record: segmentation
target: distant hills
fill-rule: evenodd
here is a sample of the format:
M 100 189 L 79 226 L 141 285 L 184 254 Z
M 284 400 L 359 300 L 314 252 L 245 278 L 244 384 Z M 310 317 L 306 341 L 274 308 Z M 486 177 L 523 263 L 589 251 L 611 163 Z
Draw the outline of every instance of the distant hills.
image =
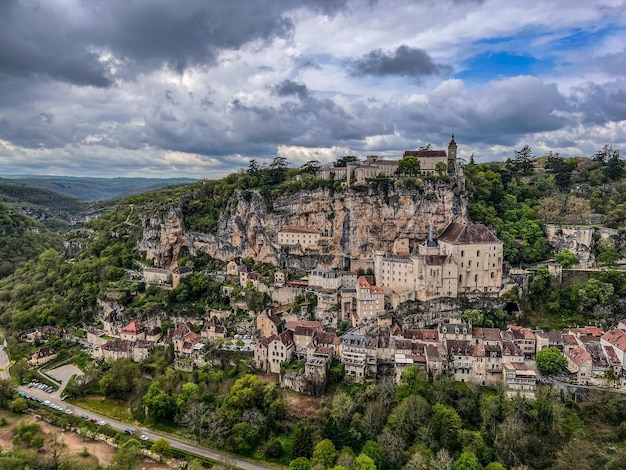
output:
M 25 175 L 21 176 L 0 177 L 0 183 L 6 183 L 34 187 L 57 192 L 84 201 L 91 202 L 117 198 L 123 196 L 145 192 L 170 186 L 194 182 L 196 180 L 189 178 L 171 178 L 167 179 L 151 178 L 102 178 L 80 177 L 34 176 Z

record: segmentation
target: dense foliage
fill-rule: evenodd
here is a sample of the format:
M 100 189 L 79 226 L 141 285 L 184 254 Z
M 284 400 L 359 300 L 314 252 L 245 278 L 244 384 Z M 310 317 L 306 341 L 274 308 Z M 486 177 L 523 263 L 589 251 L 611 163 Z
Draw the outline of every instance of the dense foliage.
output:
M 59 236 L 51 232 L 42 224 L 20 213 L 15 209 L 0 202 L 0 242 L 0 279 L 12 273 L 16 267 L 33 258 L 48 248 L 60 249 L 62 242 Z

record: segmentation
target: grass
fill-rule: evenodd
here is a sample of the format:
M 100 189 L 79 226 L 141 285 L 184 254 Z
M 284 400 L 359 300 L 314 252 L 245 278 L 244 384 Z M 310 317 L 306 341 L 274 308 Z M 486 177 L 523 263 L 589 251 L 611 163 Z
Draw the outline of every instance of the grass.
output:
M 133 424 L 138 424 L 131 413 L 127 402 L 123 400 L 106 398 L 87 398 L 85 399 L 68 399 L 67 401 L 72 404 L 116 420 Z

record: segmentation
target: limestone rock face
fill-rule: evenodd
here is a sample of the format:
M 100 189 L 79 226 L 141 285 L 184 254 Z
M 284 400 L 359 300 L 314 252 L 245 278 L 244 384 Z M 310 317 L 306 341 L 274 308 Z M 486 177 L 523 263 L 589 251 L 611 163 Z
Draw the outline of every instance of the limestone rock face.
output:
M 205 234 L 186 231 L 183 226 L 181 204 L 143 218 L 144 230 L 139 247 L 156 266 L 167 267 L 175 266 L 181 256 L 201 250 L 216 258 L 228 260 L 236 256 L 248 256 L 260 261 L 298 269 L 310 269 L 314 267 L 348 267 L 350 260 L 370 260 L 376 250 L 391 251 L 395 240 L 399 238 L 409 239 L 411 248 L 428 237 L 431 218 L 435 237 L 449 222 L 458 217 L 466 220 L 467 202 L 457 184 L 435 184 L 427 182 L 423 190 L 383 188 L 362 188 L 333 193 L 328 190 L 302 191 L 292 195 L 276 198 L 270 211 L 265 199 L 258 193 L 240 193 L 233 196 L 220 220 L 217 234 Z M 323 233 L 318 248 L 302 250 L 298 247 L 281 247 L 277 242 L 279 229 L 287 225 L 304 226 L 318 229 Z

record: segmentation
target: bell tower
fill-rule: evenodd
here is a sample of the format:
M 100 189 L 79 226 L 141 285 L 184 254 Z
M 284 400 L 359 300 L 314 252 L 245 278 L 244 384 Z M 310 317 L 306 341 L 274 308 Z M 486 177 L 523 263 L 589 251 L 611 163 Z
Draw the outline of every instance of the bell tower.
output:
M 454 138 L 454 133 L 452 133 L 450 142 L 448 145 L 448 152 L 447 156 L 448 160 L 447 159 L 448 173 L 451 174 L 455 174 L 456 170 L 457 149 L 457 145 Z

